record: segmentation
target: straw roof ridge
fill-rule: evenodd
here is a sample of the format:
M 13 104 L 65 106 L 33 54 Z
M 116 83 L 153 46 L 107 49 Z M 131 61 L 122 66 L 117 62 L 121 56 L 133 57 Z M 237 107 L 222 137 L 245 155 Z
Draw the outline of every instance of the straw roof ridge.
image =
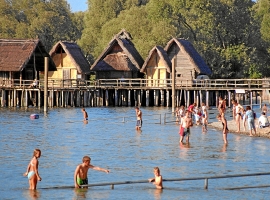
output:
M 180 49 L 188 55 L 189 59 L 193 64 L 198 71 L 200 71 L 200 74 L 206 74 L 208 75 L 212 73 L 211 70 L 200 55 L 196 50 L 194 47 L 188 40 L 180 38 L 172 38 L 167 44 L 165 48 L 164 48 L 167 53 L 170 47 L 171 47 L 173 43 L 176 43 Z
M 172 65 L 168 55 L 167 54 L 167 53 L 162 47 L 157 45 L 158 46 L 154 46 L 150 51 L 147 58 L 146 59 L 140 71 L 143 72 L 144 72 L 147 65 L 151 58 L 152 55 L 156 50 L 159 56 L 164 62 L 164 64 L 166 68 L 168 73 L 171 73 L 171 65 Z
M 76 68 L 79 73 L 90 73 L 90 65 L 89 63 L 83 54 L 80 47 L 78 46 L 76 42 L 64 41 L 59 41 L 53 46 L 49 53 L 52 56 L 56 53 L 57 49 L 61 46 L 64 50 L 67 55 L 70 56 L 71 61 Z
M 128 64 L 128 68 L 133 71 L 139 71 L 144 62 L 141 56 L 136 49 L 131 41 L 127 39 L 119 38 L 116 34 L 115 37 L 110 41 L 108 45 L 96 60 L 91 67 L 91 70 L 95 71 L 104 70 L 117 70 L 111 67 L 105 66 L 104 67 L 102 60 L 104 60 L 108 55 L 108 54 L 115 44 L 118 44 L 122 49 L 124 53 L 130 61 L 132 63 Z M 103 66 L 103 69 L 100 68 L 100 66 Z M 131 66 L 133 65 L 134 67 Z

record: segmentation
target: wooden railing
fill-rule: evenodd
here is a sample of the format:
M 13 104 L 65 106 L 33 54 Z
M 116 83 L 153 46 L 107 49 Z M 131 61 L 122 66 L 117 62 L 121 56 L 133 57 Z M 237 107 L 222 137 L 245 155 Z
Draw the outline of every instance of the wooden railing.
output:
M 172 79 L 159 79 L 155 80 L 149 79 L 101 79 L 94 81 L 89 81 L 77 79 L 49 79 L 48 82 L 48 87 L 51 88 L 121 88 L 125 89 L 145 88 L 172 88 Z M 195 79 L 193 80 L 181 80 L 183 81 L 176 80 L 175 85 L 176 89 L 183 88 L 195 88 L 214 89 L 212 88 L 221 89 L 270 89 L 270 79 L 209 79 L 199 80 Z M 0 80 L 0 88 L 31 88 L 31 84 L 33 83 L 33 80 L 24 80 L 15 79 L 11 80 Z M 44 86 L 43 80 L 39 80 L 36 88 L 43 88 Z

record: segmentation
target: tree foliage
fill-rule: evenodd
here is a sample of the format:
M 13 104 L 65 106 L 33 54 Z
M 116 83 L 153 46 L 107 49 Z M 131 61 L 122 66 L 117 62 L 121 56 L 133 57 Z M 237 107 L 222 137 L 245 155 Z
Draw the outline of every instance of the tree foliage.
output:
M 77 40 L 76 36 L 81 36 L 78 33 L 78 28 L 74 25 L 74 21 L 72 21 L 71 12 L 69 6 L 65 0 L 53 0 L 49 1 L 31 0 L 8 0 L 10 1 L 1 0 L 0 12 L 1 14 L 1 28 L 0 36 L 7 38 L 40 38 L 48 50 L 59 40 Z

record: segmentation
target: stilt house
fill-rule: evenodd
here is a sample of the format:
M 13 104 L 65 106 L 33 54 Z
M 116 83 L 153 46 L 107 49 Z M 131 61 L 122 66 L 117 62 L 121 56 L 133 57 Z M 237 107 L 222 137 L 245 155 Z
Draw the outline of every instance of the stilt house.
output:
M 136 49 L 134 45 L 131 41 L 132 38 L 130 34 L 124 30 L 121 30 L 109 43 L 108 45 L 94 63 L 91 67 L 91 70 L 96 72 L 96 79 L 108 79 L 131 78 L 141 78 L 143 74 L 139 72 L 144 62 L 141 56 Z
M 149 53 L 149 54 L 144 63 L 142 67 L 141 72 L 145 73 L 146 77 L 148 81 L 147 86 L 158 87 L 162 86 L 166 86 L 167 82 L 167 79 L 170 79 L 171 67 L 171 62 L 166 52 L 163 48 L 159 46 L 155 46 Z
M 40 76 L 39 72 L 44 72 L 44 58 L 49 56 L 49 71 L 56 70 L 56 67 L 42 43 L 39 39 L 29 39 L 31 40 L 23 39 L 0 39 L 0 85 L 24 84 L 28 84 L 32 83 L 34 79 L 39 80 Z
M 193 84 L 193 80 L 199 75 L 209 75 L 212 73 L 210 68 L 207 65 L 203 59 L 196 50 L 193 46 L 188 40 L 176 38 L 172 38 L 167 44 L 165 48 L 164 48 L 168 55 L 172 63 L 172 70 L 174 67 L 175 71 L 175 81 L 176 85 L 187 85 L 189 86 Z
M 59 41 L 54 45 L 49 54 L 52 58 L 57 68 L 57 71 L 51 72 L 48 73 L 48 77 L 52 79 L 63 79 L 65 80 L 72 79 L 89 80 L 90 69 L 90 65 L 86 58 L 83 54 L 80 48 L 77 44 L 73 42 L 63 41 Z

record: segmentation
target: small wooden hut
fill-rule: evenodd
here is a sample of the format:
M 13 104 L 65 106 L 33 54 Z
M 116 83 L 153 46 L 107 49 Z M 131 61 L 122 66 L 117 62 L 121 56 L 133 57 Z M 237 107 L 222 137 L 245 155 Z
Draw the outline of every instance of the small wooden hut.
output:
M 149 53 L 149 54 L 144 63 L 141 69 L 141 72 L 145 73 L 146 77 L 148 81 L 147 85 L 155 87 L 166 86 L 167 81 L 170 77 L 171 69 L 171 62 L 166 52 L 163 48 L 159 46 L 155 46 Z
M 75 43 L 74 42 L 64 41 L 59 41 L 54 45 L 49 53 L 53 60 L 57 68 L 57 71 L 51 72 L 48 73 L 48 77 L 52 79 L 76 79 L 87 80 L 89 79 L 90 69 L 90 65 L 89 63 L 83 54 L 80 47 Z
M 193 80 L 199 75 L 209 75 L 212 73 L 210 68 L 207 65 L 203 59 L 196 50 L 193 46 L 188 40 L 176 38 L 172 38 L 167 44 L 165 48 L 164 48 L 168 55 L 172 63 L 172 68 L 175 68 L 175 81 L 176 85 L 191 85 L 193 84 Z
M 121 30 L 109 43 L 108 45 L 98 58 L 96 60 L 91 67 L 91 70 L 96 72 L 96 79 L 107 79 L 130 78 L 141 78 L 142 76 L 140 70 L 144 62 L 141 56 L 136 49 L 134 45 L 131 41 L 132 38 L 130 34 L 124 30 Z
M 44 57 L 49 57 L 49 71 L 56 70 L 56 67 L 45 48 L 45 47 L 39 39 L 0 39 L 0 84 L 8 83 L 9 85 L 15 82 L 20 82 L 21 85 L 22 80 L 32 80 L 25 84 L 29 84 L 35 79 L 39 80 L 39 72 L 44 72 Z

